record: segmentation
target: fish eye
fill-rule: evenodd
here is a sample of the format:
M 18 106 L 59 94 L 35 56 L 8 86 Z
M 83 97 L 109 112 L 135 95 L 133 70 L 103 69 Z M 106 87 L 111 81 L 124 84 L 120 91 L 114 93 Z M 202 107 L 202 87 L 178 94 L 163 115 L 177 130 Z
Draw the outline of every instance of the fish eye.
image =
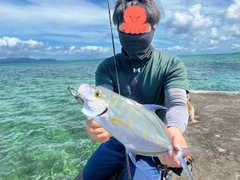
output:
M 99 91 L 95 91 L 95 97 L 98 98 L 102 97 L 102 93 Z

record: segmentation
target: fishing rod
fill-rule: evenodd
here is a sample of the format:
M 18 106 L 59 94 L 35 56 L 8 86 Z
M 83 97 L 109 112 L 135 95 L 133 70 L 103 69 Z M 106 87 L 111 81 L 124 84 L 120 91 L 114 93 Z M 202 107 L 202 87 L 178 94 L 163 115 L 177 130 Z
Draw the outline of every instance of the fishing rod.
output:
M 110 5 L 109 0 L 107 0 L 108 6 L 109 21 L 110 25 L 111 37 L 112 41 L 113 55 L 114 53 L 113 59 L 114 57 L 115 72 L 117 82 L 118 94 L 122 94 L 120 92 L 120 86 L 118 72 L 117 68 L 117 64 L 115 56 L 116 56 L 114 41 L 112 26 L 111 14 L 110 9 Z
M 109 0 L 107 0 L 108 6 L 108 11 L 109 17 L 110 29 L 111 33 L 112 45 L 113 51 L 114 57 L 113 55 L 115 68 L 116 78 L 117 82 L 118 94 L 120 94 L 120 86 L 118 73 L 117 64 L 115 56 L 116 56 L 114 41 L 112 26 L 111 14 L 110 9 L 110 5 Z M 128 180 L 132 180 L 130 169 L 129 158 L 129 154 L 126 148 L 125 148 L 126 164 L 127 166 Z

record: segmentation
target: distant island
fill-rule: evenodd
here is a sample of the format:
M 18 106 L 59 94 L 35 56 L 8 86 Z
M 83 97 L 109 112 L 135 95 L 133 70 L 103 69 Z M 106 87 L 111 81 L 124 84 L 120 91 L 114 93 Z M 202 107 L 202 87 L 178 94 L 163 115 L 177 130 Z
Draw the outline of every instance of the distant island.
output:
M 1 64 L 6 63 L 27 63 L 42 62 L 53 62 L 58 60 L 54 59 L 37 59 L 26 57 L 22 57 L 24 58 L 10 58 L 0 59 L 0 63 L 3 63 Z

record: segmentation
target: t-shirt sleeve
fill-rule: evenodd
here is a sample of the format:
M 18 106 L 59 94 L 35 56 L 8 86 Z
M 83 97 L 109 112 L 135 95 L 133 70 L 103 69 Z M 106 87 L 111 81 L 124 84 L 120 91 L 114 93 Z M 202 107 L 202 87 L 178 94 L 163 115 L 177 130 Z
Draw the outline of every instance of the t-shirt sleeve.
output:
M 114 62 L 112 58 L 107 58 L 109 59 L 105 59 L 103 62 L 102 61 L 99 65 L 95 73 L 95 84 L 96 86 L 100 85 L 105 84 L 113 86 L 113 82 L 112 71 L 114 71 Z
M 185 89 L 188 93 L 188 86 L 187 75 L 185 67 L 183 63 L 180 59 L 176 58 L 173 58 L 173 59 L 169 61 L 168 67 L 167 70 L 168 70 L 166 74 L 164 86 L 165 89 L 176 88 L 180 88 Z

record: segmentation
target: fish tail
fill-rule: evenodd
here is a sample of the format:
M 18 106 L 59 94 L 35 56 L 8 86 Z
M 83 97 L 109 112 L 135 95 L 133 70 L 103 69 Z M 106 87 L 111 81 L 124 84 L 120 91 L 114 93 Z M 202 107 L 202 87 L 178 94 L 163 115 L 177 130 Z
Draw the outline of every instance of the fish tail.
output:
M 177 154 L 178 159 L 183 169 L 186 173 L 190 180 L 193 180 L 192 176 L 187 166 L 187 164 L 184 159 L 184 157 L 188 156 L 193 153 L 200 152 L 203 150 L 200 148 L 182 148 L 181 151 L 178 151 Z
M 182 155 L 179 156 L 178 154 L 177 157 L 178 155 L 178 159 L 183 169 L 186 173 L 190 180 L 193 180 L 192 176 L 190 172 L 184 159 Z
M 198 153 L 202 151 L 203 149 L 198 147 L 194 147 L 192 148 L 182 148 L 181 151 L 183 156 L 185 157 L 190 155 L 194 153 Z

